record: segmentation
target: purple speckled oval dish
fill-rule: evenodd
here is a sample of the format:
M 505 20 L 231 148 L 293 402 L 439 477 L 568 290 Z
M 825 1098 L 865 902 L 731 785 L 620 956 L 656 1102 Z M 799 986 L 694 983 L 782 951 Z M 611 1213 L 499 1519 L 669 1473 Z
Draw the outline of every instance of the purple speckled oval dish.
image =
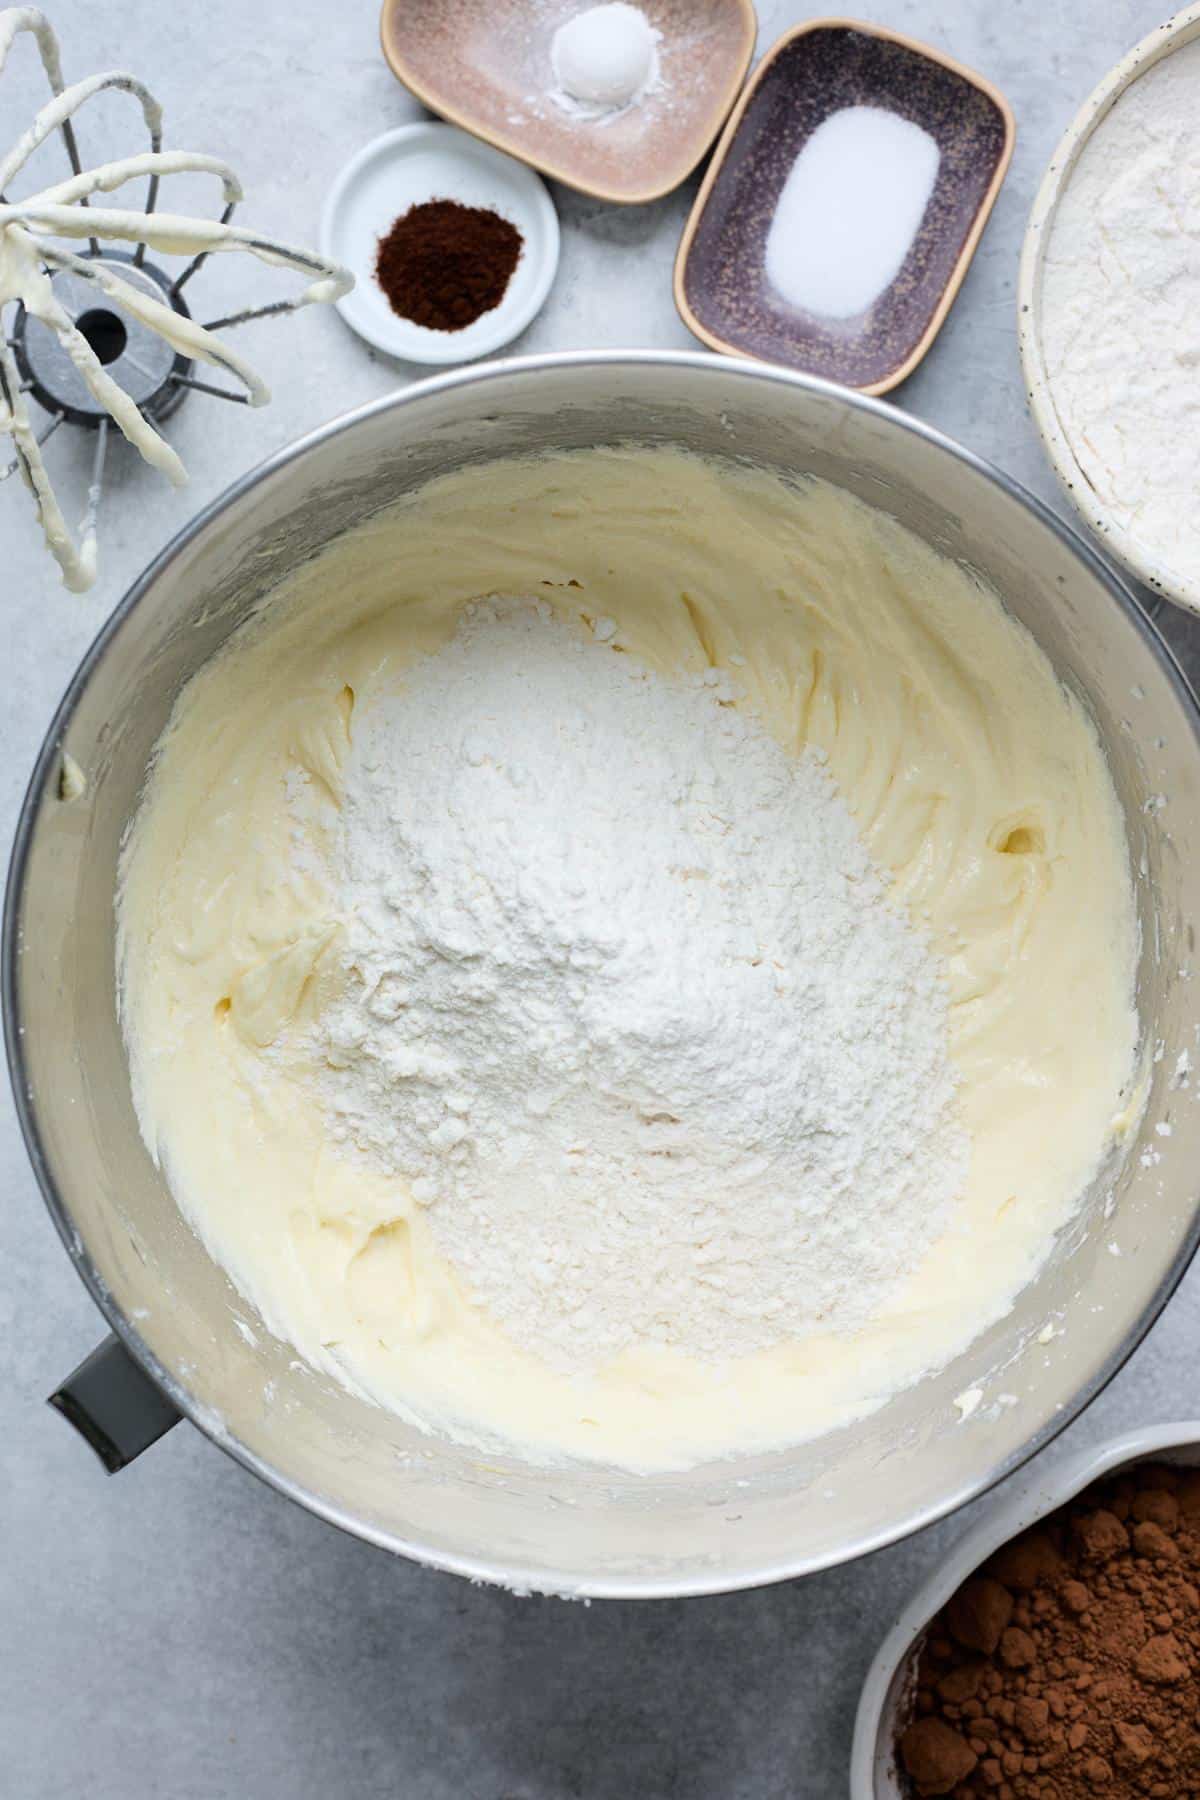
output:
M 849 19 L 812 20 L 785 35 L 764 58 L 726 127 L 683 234 L 675 269 L 675 298 L 683 320 L 698 338 L 716 349 L 813 373 L 872 394 L 884 393 L 911 373 L 932 343 L 964 276 L 1011 159 L 1016 127 L 1010 107 L 998 90 L 975 73 L 909 38 Z M 880 106 L 928 131 L 940 149 L 939 171 L 919 229 L 898 275 L 877 302 L 856 320 L 825 321 L 792 307 L 768 282 L 763 259 L 771 220 L 796 157 L 811 134 L 830 114 L 857 105 Z

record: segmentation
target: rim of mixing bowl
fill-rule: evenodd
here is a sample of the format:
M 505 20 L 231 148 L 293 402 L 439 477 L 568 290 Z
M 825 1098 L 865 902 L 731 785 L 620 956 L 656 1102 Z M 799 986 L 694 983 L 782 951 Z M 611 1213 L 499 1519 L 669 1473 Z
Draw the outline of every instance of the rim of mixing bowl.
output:
M 737 1579 L 697 1571 L 684 1577 L 632 1576 L 581 1580 L 577 1573 L 505 1564 L 486 1556 L 451 1553 L 370 1525 L 286 1475 L 231 1434 L 157 1356 L 107 1288 L 54 1181 L 42 1141 L 24 1057 L 18 981 L 19 917 L 34 827 L 47 791 L 58 777 L 63 740 L 83 692 L 112 640 L 164 572 L 228 507 L 276 472 L 362 421 L 448 387 L 480 386 L 527 371 L 570 368 L 686 367 L 823 394 L 895 425 L 967 466 L 1031 512 L 1096 577 L 1135 628 L 1179 695 L 1200 750 L 1200 703 L 1169 646 L 1116 570 L 1072 526 L 1015 479 L 953 439 L 886 402 L 810 375 L 694 351 L 612 350 L 563 352 L 503 359 L 432 376 L 331 420 L 248 470 L 191 519 L 150 562 L 106 620 L 73 674 L 43 740 L 21 806 L 11 854 L 4 905 L 0 973 L 6 1053 L 15 1107 L 31 1164 L 48 1211 L 83 1284 L 120 1341 L 184 1416 L 218 1447 L 280 1494 L 348 1534 L 427 1566 L 516 1589 L 607 1599 L 676 1598 L 750 1589 L 846 1563 L 907 1538 L 988 1492 L 1057 1437 L 1115 1377 L 1162 1312 L 1200 1245 L 1200 1206 L 1196 1206 L 1185 1238 L 1135 1325 L 1090 1379 L 1019 1449 L 943 1496 L 836 1553 L 809 1555 L 801 1549 Z

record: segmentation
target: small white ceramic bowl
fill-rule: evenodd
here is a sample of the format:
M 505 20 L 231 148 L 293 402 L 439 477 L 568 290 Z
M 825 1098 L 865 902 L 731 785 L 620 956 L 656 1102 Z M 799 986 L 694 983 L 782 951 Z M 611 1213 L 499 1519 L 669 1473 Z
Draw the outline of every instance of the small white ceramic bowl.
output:
M 423 121 L 389 131 L 366 145 L 350 160 L 333 185 L 323 210 L 320 237 L 323 254 L 353 270 L 356 286 L 336 303 L 344 319 L 366 341 L 389 356 L 430 365 L 458 364 L 495 353 L 524 330 L 542 307 L 557 270 L 560 240 L 557 215 L 545 185 L 530 168 L 451 125 Z M 498 211 L 516 225 L 524 240 L 521 257 L 500 304 L 458 331 L 432 331 L 394 313 L 374 274 L 378 243 L 398 216 L 417 203 L 443 198 Z
M 1200 1466 L 1200 1419 L 1144 1428 L 1083 1451 L 1052 1467 L 1041 1458 L 1024 1478 L 1011 1484 L 1002 1502 L 958 1542 L 914 1596 L 883 1643 L 867 1674 L 856 1718 L 850 1765 L 850 1800 L 904 1800 L 905 1791 L 896 1769 L 895 1744 L 922 1639 L 930 1622 L 961 1584 L 1004 1544 L 1063 1505 L 1098 1480 L 1128 1466 L 1148 1461 Z
M 1200 36 L 1200 3 L 1176 13 L 1139 42 L 1100 82 L 1071 122 L 1055 150 L 1036 197 L 1025 236 L 1018 277 L 1018 334 L 1028 400 L 1035 424 L 1053 468 L 1067 496 L 1086 524 L 1137 580 L 1183 606 L 1200 612 L 1200 582 L 1187 582 L 1138 539 L 1102 505 L 1063 431 L 1055 405 L 1042 350 L 1040 297 L 1043 257 L 1059 202 L 1087 140 L 1129 86 L 1155 64 Z

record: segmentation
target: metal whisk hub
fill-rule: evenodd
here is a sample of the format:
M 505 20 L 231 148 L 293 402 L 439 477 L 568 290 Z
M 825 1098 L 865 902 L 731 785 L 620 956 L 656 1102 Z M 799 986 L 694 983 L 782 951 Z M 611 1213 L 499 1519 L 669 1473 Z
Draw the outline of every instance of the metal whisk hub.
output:
M 156 332 L 111 301 L 90 273 L 68 268 L 50 277 L 54 296 L 90 346 L 107 373 L 149 419 L 159 423 L 175 409 L 188 390 L 184 383 L 194 365 Z M 109 415 L 106 406 L 96 398 L 59 334 L 21 308 L 13 329 L 13 347 L 22 379 L 37 402 L 49 413 L 59 413 L 69 422 L 95 427 Z M 182 295 L 174 291 L 168 277 L 144 259 L 139 266 L 130 254 L 107 249 L 97 257 L 81 258 L 81 262 L 112 271 L 148 297 L 169 304 L 183 319 L 190 316 Z

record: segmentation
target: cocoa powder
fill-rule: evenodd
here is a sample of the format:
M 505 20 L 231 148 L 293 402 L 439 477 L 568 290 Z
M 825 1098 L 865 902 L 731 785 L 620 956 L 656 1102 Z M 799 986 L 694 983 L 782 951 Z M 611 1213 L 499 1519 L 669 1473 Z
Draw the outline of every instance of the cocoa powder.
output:
M 1200 1800 L 1200 1471 L 1147 1464 L 1100 1483 L 1002 1549 L 957 1592 L 932 1622 L 919 1654 L 911 1716 L 898 1741 L 898 1762 L 911 1796 L 950 1796 L 952 1800 L 1108 1800 L 1147 1796 L 1154 1800 Z
M 428 329 L 448 332 L 461 330 L 500 304 L 521 257 L 523 240 L 515 224 L 490 209 L 465 205 L 451 199 L 436 199 L 411 206 L 378 242 L 375 269 L 377 279 L 394 313 Z

